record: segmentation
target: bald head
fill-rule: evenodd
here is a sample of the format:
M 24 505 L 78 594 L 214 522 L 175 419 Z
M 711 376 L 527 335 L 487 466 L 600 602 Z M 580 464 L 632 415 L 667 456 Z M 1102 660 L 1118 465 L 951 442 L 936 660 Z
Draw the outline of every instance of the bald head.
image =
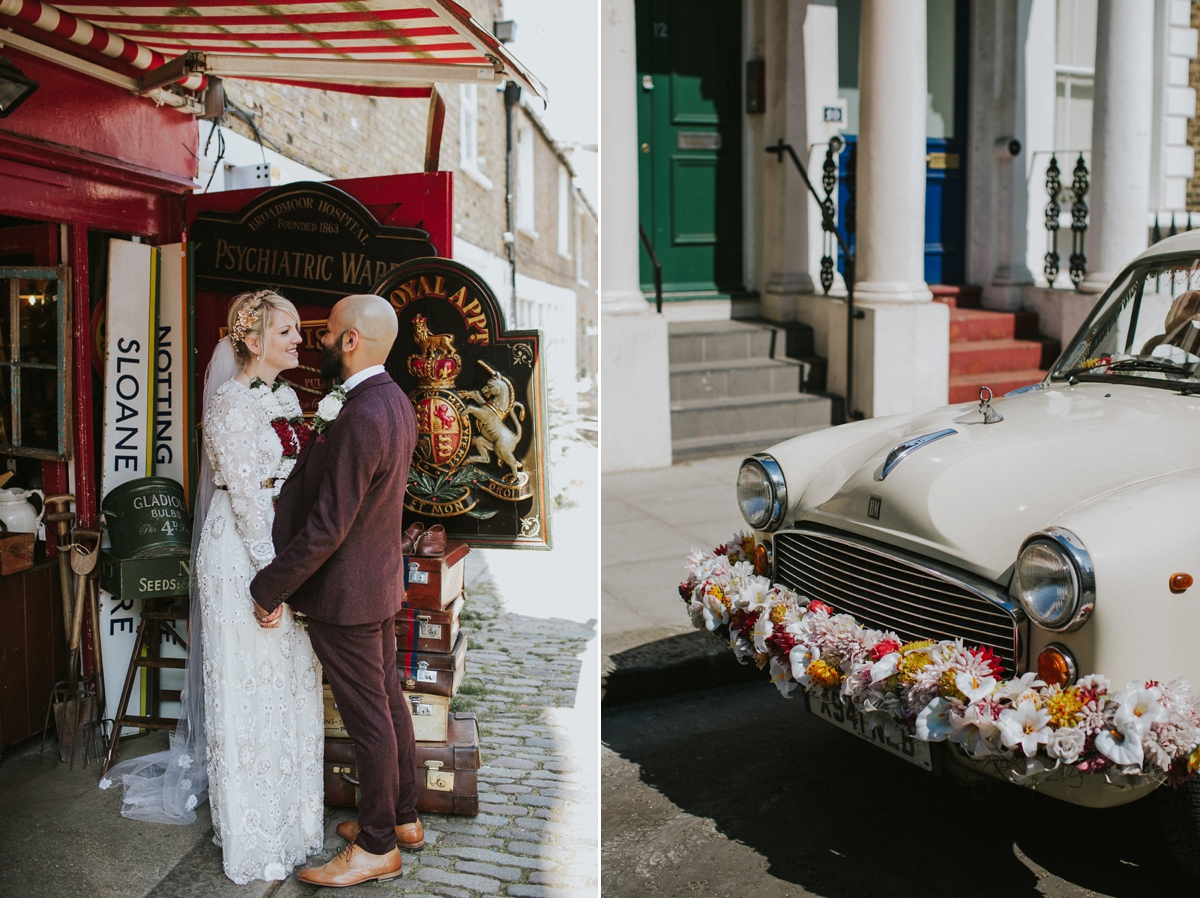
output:
M 398 328 L 396 314 L 386 299 L 370 293 L 346 296 L 332 307 L 327 324 L 328 332 L 322 340 L 327 350 L 341 356 L 343 380 L 368 367 L 385 363 L 397 336 Z

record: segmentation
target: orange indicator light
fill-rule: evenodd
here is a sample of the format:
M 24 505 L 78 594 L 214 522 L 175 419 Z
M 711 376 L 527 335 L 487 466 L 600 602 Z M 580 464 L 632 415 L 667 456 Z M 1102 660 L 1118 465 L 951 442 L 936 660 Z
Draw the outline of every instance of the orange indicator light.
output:
M 1170 577 L 1169 584 L 1170 591 L 1177 594 L 1183 592 L 1193 585 L 1194 581 L 1192 575 L 1185 573 L 1175 573 Z
M 1039 654 L 1037 665 L 1038 678 L 1048 685 L 1057 685 L 1065 688 L 1073 684 L 1076 678 L 1076 672 L 1074 660 L 1057 645 L 1050 645 Z
M 754 548 L 752 557 L 754 570 L 759 576 L 767 576 L 769 573 L 769 557 L 767 548 L 764 544 L 759 544 Z

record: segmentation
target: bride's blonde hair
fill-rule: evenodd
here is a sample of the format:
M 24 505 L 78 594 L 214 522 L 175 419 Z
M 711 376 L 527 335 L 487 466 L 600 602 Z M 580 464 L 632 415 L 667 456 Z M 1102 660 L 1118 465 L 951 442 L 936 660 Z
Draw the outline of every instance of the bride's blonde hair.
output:
M 275 313 L 286 313 L 300 325 L 300 319 L 297 309 L 291 301 L 270 289 L 240 294 L 234 298 L 229 310 L 228 319 L 229 339 L 234 348 L 239 368 L 244 368 L 254 357 L 245 343 L 246 337 L 256 337 L 264 342 Z

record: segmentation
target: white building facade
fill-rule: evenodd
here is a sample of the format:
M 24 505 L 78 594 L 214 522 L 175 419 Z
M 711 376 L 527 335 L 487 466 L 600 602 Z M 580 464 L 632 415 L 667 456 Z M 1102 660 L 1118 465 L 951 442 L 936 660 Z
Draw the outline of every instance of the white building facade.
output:
M 735 20 L 719 20 L 729 3 L 605 0 L 602 18 L 604 274 L 601 308 L 605 365 L 604 470 L 659 466 L 669 462 L 669 401 L 651 380 L 666 378 L 668 321 L 757 317 L 811 326 L 816 353 L 828 361 L 827 391 L 845 396 L 848 318 L 840 269 L 827 296 L 821 285 L 821 256 L 831 254 L 818 206 L 789 159 L 763 150 L 781 139 L 796 150 L 820 196 L 822 168 L 831 137 L 845 139 L 832 203 L 845 219 L 847 158 L 853 149 L 856 272 L 851 411 L 874 417 L 945 405 L 951 384 L 950 306 L 942 300 L 967 290 L 986 310 L 1035 310 L 1042 338 L 1067 342 L 1110 279 L 1158 233 L 1187 226 L 1187 188 L 1195 168 L 1187 127 L 1197 108 L 1189 73 L 1198 48 L 1190 0 L 742 0 Z M 638 221 L 657 223 L 650 236 L 664 271 L 664 314 L 646 299 L 648 262 L 637 246 Z M 710 232 L 712 268 L 679 276 L 668 272 Z M 1060 171 L 1058 233 L 1046 230 L 1050 160 Z M 708 14 L 716 30 L 739 35 L 719 48 L 685 21 Z M 637 380 L 640 426 L 623 424 L 621 406 Z M 1072 202 L 1081 199 L 1087 205 L 1086 230 L 1072 235 Z M 737 97 L 718 110 L 719 79 L 739 81 Z M 710 189 L 717 225 L 680 227 L 678 221 L 708 215 Z M 1086 194 L 1071 192 L 1080 159 L 1086 169 Z M 1086 263 L 1072 265 L 1072 238 L 1081 241 Z M 664 183 L 682 183 L 692 177 L 688 193 L 667 193 Z M 711 170 L 711 184 L 690 173 Z M 1058 252 L 1057 273 L 1046 256 Z

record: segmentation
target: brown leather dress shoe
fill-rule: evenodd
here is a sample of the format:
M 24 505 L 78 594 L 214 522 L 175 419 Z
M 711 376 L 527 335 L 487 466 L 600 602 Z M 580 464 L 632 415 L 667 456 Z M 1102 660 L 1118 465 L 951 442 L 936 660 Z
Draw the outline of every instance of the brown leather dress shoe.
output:
M 298 879 L 307 883 L 328 887 L 346 887 L 373 880 L 382 882 L 396 878 L 401 874 L 402 862 L 398 849 L 394 849 L 383 855 L 370 854 L 352 841 L 331 860 L 322 866 L 304 869 L 298 873 Z
M 412 555 L 415 544 L 424 527 L 423 523 L 417 522 L 413 524 L 403 532 L 401 546 L 403 555 Z
M 435 557 L 444 554 L 446 543 L 446 533 L 443 525 L 435 524 L 425 530 L 415 539 L 413 554 L 424 557 Z
M 419 820 L 413 823 L 401 824 L 395 827 L 398 847 L 410 851 L 420 851 L 425 845 L 423 826 Z M 336 829 L 337 834 L 351 842 L 357 839 L 361 826 L 355 821 L 346 821 L 339 824 Z

